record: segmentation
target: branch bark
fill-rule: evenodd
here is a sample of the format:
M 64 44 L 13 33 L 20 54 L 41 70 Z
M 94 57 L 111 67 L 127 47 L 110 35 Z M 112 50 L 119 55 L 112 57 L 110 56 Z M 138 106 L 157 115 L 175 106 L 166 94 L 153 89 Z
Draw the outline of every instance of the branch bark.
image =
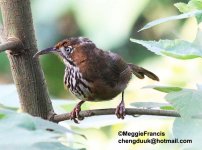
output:
M 7 42 L 3 43 L 3 41 L 1 45 L 0 43 L 0 53 L 7 50 L 10 50 L 13 51 L 11 50 L 16 51 L 22 49 L 23 49 L 23 45 L 21 41 L 20 40 L 16 38 L 11 38 L 13 39 L 9 39 Z
M 33 59 L 33 55 L 37 52 L 37 48 L 32 19 L 30 4 L 30 0 L 0 0 L 0 6 L 2 13 L 3 22 L 5 34 L 6 37 L 15 37 L 21 41 L 22 41 L 23 47 L 18 52 L 15 46 L 16 43 L 4 43 L 1 45 L 1 49 L 14 49 L 11 54 L 8 50 L 7 55 L 9 59 L 13 77 L 14 81 L 16 85 L 20 100 L 22 110 L 34 116 L 38 116 L 47 119 L 50 114 L 54 113 L 53 110 L 46 86 L 43 73 L 41 68 L 37 59 Z
M 180 114 L 175 111 L 162 110 L 150 109 L 131 108 L 126 108 L 126 115 L 132 115 L 130 116 L 141 115 L 148 115 L 161 116 L 176 117 L 180 117 Z M 115 114 L 115 110 L 114 108 L 110 108 L 108 109 L 100 109 L 90 110 L 82 111 L 78 114 L 83 118 L 84 117 L 98 116 L 103 115 L 113 115 Z M 67 120 L 70 120 L 70 113 L 64 113 L 66 114 L 54 115 L 51 119 L 51 121 L 55 122 L 59 122 Z

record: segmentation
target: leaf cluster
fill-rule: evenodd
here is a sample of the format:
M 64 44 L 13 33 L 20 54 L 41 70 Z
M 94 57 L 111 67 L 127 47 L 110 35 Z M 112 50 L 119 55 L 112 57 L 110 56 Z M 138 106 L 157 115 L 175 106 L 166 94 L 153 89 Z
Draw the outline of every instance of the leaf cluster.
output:
M 177 138 L 186 139 L 192 139 L 194 143 L 190 144 L 184 144 L 181 149 L 198 149 L 202 146 L 201 142 L 202 138 L 201 136 L 202 132 L 201 130 L 202 124 L 202 119 L 201 121 L 202 116 L 201 112 L 202 108 L 202 86 L 198 84 L 197 89 L 186 89 L 179 87 L 157 86 L 150 86 L 148 87 L 159 91 L 167 93 L 165 99 L 168 103 L 164 104 L 160 103 L 132 103 L 132 106 L 139 107 L 144 107 L 152 109 L 158 108 L 162 109 L 171 110 L 175 110 L 179 112 L 182 118 L 176 118 L 173 124 L 173 136 Z M 158 55 L 167 56 L 182 60 L 187 59 L 191 59 L 199 57 L 202 57 L 202 44 L 201 46 L 202 30 L 200 26 L 202 19 L 202 0 L 190 0 L 187 4 L 183 3 L 177 3 L 174 5 L 182 14 L 165 18 L 158 19 L 151 22 L 147 24 L 141 29 L 139 31 L 145 30 L 157 25 L 170 21 L 184 19 L 192 17 L 196 18 L 198 25 L 198 31 L 195 40 L 191 42 L 179 39 L 171 40 L 167 39 L 156 41 L 147 41 L 136 39 L 131 39 L 131 41 L 139 44 L 147 48 L 148 50 L 153 52 Z M 199 117 L 201 119 L 195 119 Z

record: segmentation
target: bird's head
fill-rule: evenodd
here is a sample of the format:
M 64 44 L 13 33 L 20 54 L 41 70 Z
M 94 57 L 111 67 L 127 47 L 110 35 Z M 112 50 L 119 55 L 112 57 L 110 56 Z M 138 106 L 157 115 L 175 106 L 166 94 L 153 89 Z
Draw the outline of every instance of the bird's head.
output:
M 36 58 L 40 56 L 41 55 L 47 54 L 49 53 L 53 53 L 57 54 L 65 61 L 69 63 L 71 63 L 72 59 L 73 58 L 71 57 L 76 55 L 74 54 L 77 50 L 78 53 L 78 50 L 83 49 L 80 47 L 82 47 L 89 44 L 90 43 L 92 43 L 92 41 L 91 41 L 87 38 L 81 37 L 77 37 L 79 38 L 72 38 L 66 39 L 62 41 L 61 41 L 54 46 L 54 47 L 47 48 L 38 52 L 34 55 L 34 58 Z

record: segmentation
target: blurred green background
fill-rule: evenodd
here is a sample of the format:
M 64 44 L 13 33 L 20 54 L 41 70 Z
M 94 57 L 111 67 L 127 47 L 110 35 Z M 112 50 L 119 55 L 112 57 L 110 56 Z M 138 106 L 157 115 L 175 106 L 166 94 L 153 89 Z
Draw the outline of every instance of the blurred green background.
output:
M 127 62 L 135 63 L 152 71 L 160 77 L 160 84 L 148 79 L 143 80 L 139 80 L 134 77 L 126 90 L 125 99 L 128 107 L 131 102 L 138 101 L 147 101 L 164 102 L 163 98 L 164 94 L 150 89 L 141 89 L 142 87 L 153 84 L 168 85 L 184 87 L 195 88 L 195 84 L 201 80 L 202 66 L 198 59 L 184 61 L 166 57 L 157 56 L 139 45 L 129 41 L 130 38 L 142 39 L 146 40 L 171 39 L 178 38 L 190 41 L 194 39 L 196 32 L 196 22 L 193 18 L 180 21 L 174 21 L 162 24 L 142 32 L 136 32 L 144 25 L 149 22 L 156 19 L 179 14 L 178 10 L 172 5 L 177 2 L 188 2 L 188 0 L 99 0 L 62 0 L 58 1 L 54 0 L 31 0 L 33 18 L 37 41 L 39 50 L 52 46 L 59 41 L 67 37 L 84 36 L 89 38 L 96 43 L 97 47 L 120 54 Z M 143 120 L 137 120 L 134 123 L 132 117 L 124 122 L 115 122 L 117 125 L 101 127 L 103 125 L 97 126 L 96 122 L 105 122 L 97 118 L 93 120 L 87 119 L 92 123 L 90 127 L 84 123 L 84 126 L 81 125 L 73 128 L 90 138 L 86 144 L 89 149 L 111 149 L 116 145 L 117 131 L 125 129 L 130 131 L 146 130 L 151 131 L 163 129 L 169 131 L 173 120 L 168 118 L 163 120 L 150 118 Z M 47 84 L 51 97 L 59 99 L 77 99 L 64 88 L 63 83 L 64 65 L 56 55 L 48 55 L 40 58 Z M 13 83 L 8 60 L 5 54 L 0 54 L 0 84 L 8 84 Z M 114 101 L 98 103 L 86 103 L 83 108 L 95 109 L 96 108 L 116 107 L 120 100 L 120 95 Z M 153 147 L 150 145 L 143 149 L 163 149 L 178 149 L 178 144 L 172 147 L 160 146 Z M 120 146 L 119 144 L 119 149 L 134 149 L 133 145 L 128 144 Z M 68 111 L 72 109 L 73 105 L 71 105 L 71 108 L 64 106 Z M 143 146 L 141 145 L 135 145 L 136 148 Z M 82 127 L 87 129 L 79 129 Z
M 183 26 L 185 25 L 185 21 L 179 22 L 170 22 L 160 26 L 158 26 L 146 31 L 138 33 L 137 31 L 146 23 L 155 19 L 172 15 L 177 14 L 177 9 L 173 8 L 173 4 L 177 0 L 166 0 L 162 1 L 158 0 L 129 0 L 125 1 L 119 0 L 117 1 L 113 0 L 107 1 L 109 0 L 92 0 L 88 1 L 84 0 L 75 1 L 71 0 L 62 0 L 58 1 L 52 0 L 45 0 L 41 1 L 37 0 L 31 0 L 32 8 L 35 31 L 39 50 L 53 45 L 64 38 L 76 36 L 84 36 L 88 37 L 95 42 L 98 47 L 106 50 L 110 50 L 119 54 L 128 62 L 137 63 L 141 63 L 152 57 L 158 57 L 137 44 L 131 43 L 128 38 L 132 37 L 138 39 L 153 40 L 166 37 L 167 38 L 172 38 L 178 36 L 179 30 Z M 62 98 L 71 97 L 69 93 L 64 90 L 63 83 L 64 66 L 56 56 L 51 55 L 45 56 L 41 59 L 49 90 L 52 96 Z M 0 54 L 0 83 L 13 83 L 12 79 L 7 58 L 6 59 L 5 54 Z M 151 68 L 155 68 L 154 64 Z

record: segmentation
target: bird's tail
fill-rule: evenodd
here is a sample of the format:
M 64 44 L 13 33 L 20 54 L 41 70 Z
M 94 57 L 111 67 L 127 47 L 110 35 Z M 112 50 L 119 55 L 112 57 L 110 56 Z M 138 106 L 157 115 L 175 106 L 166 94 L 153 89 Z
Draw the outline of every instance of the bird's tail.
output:
M 158 75 L 157 77 L 154 73 L 153 73 L 143 68 L 133 64 L 128 64 L 128 65 L 131 69 L 134 75 L 141 79 L 143 79 L 145 75 L 150 78 L 154 80 L 159 81 Z

